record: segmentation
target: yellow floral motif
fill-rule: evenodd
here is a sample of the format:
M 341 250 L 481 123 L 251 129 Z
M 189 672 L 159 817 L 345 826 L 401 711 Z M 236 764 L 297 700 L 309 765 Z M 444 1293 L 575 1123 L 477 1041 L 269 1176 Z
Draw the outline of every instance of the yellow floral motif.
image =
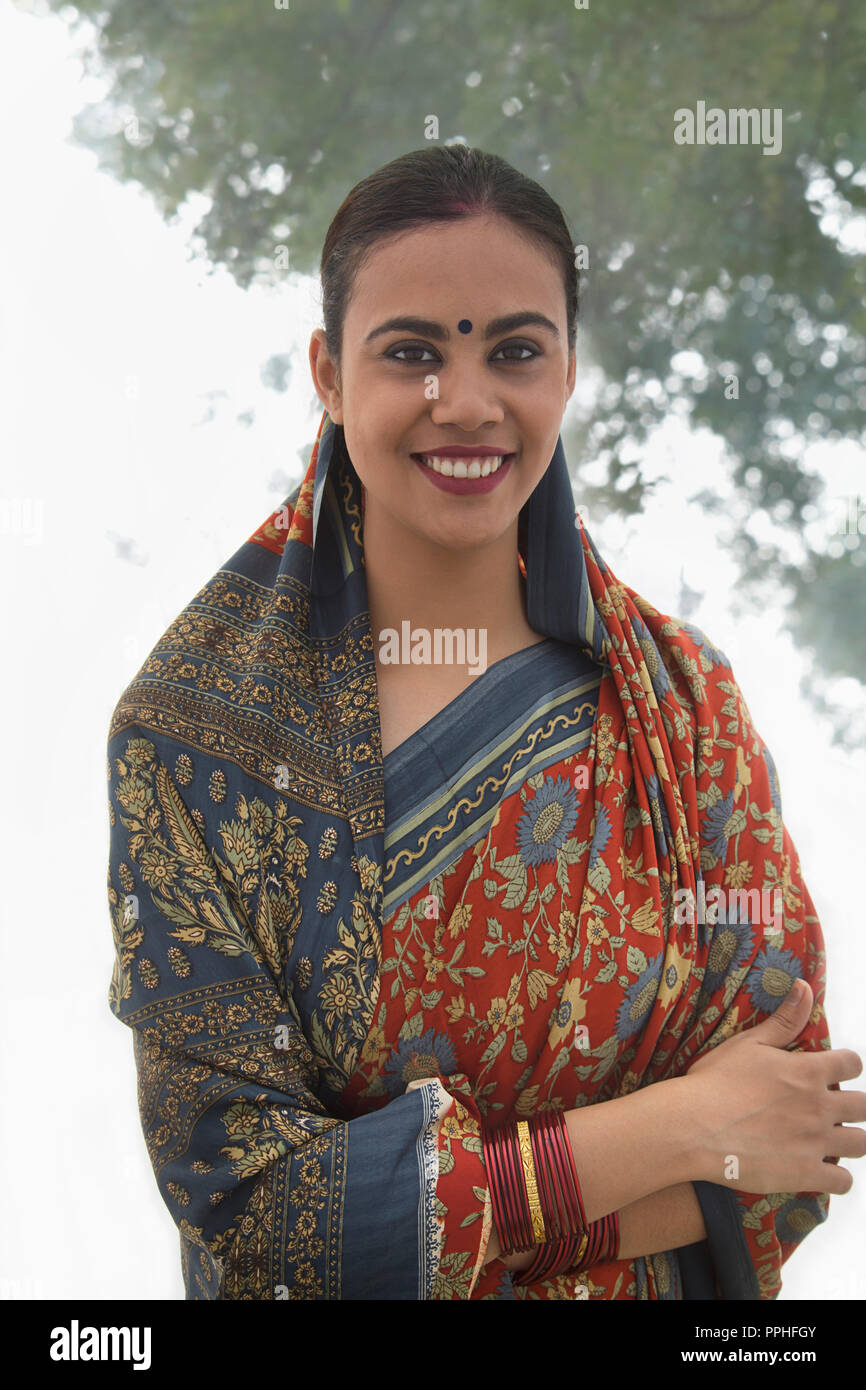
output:
M 752 775 L 751 770 L 746 763 L 743 751 L 742 746 L 738 745 L 736 751 L 736 780 L 733 799 L 736 804 L 744 787 L 750 786 L 752 782 Z
M 364 1042 L 361 1052 L 361 1057 L 364 1062 L 370 1064 L 377 1070 L 382 1059 L 390 1054 L 391 1049 L 386 1040 L 385 1030 L 381 1023 L 377 1023 L 370 1030 Z
M 643 934 L 658 936 L 661 931 L 658 912 L 654 898 L 650 896 L 632 915 L 631 924 L 634 929 Z
M 660 1006 L 666 1009 L 678 997 L 691 971 L 691 963 L 688 957 L 682 954 L 675 943 L 671 940 L 668 945 L 664 961 L 657 999 Z
M 725 869 L 724 878 L 725 884 L 736 889 L 742 889 L 749 883 L 753 875 L 753 865 L 748 861 L 729 864 Z
M 456 998 L 452 998 L 446 1006 L 446 1013 L 448 1018 L 451 1023 L 456 1023 L 464 1016 L 466 1009 L 466 1005 L 464 997 L 461 993 Z
M 158 850 L 150 850 L 143 853 L 140 859 L 140 867 L 143 879 L 151 886 L 165 888 L 172 884 L 175 880 L 175 869 L 171 859 L 168 855 Z
M 781 863 L 779 885 L 782 891 L 784 906 L 788 913 L 798 913 L 801 909 L 801 897 L 800 890 L 793 883 L 791 877 L 791 864 L 789 855 L 785 854 L 781 856 Z
M 332 1029 L 337 1018 L 343 1019 L 360 1005 L 360 997 L 352 980 L 344 974 L 336 973 L 323 986 L 319 996 L 320 1001 L 324 1008 L 327 1026 Z
M 449 1140 L 461 1138 L 461 1125 L 456 1115 L 452 1113 L 448 1113 L 443 1119 L 441 1123 L 441 1134 Z
M 731 1009 L 724 1017 L 716 1030 L 716 1035 L 720 1040 L 724 1040 L 735 1035 L 739 1030 L 740 1026 L 739 1015 L 739 1008 L 735 1005 Z
M 487 1021 L 493 1030 L 497 1031 L 505 1020 L 508 1010 L 507 1002 L 505 998 L 497 997 L 492 1000 L 487 1013 Z
M 568 1039 L 573 1037 L 575 1027 L 586 1015 L 586 1000 L 581 997 L 582 981 L 577 977 L 572 977 L 565 986 L 560 999 L 556 1017 L 565 1019 L 563 1023 L 556 1022 L 548 1036 L 548 1046 L 555 1051 Z
M 609 938 L 609 932 L 601 919 L 596 916 L 591 918 L 587 924 L 586 933 L 587 940 L 595 945 L 602 943 L 605 939 Z
M 451 914 L 449 921 L 448 928 L 449 936 L 453 938 L 462 932 L 467 930 L 471 923 L 471 907 L 462 903 L 458 903 Z
M 524 1022 L 524 1013 L 523 1004 L 519 1002 L 515 1002 L 511 1006 L 505 1018 L 505 1029 L 510 1031 L 521 1027 Z
M 445 962 L 434 954 L 427 948 L 424 949 L 423 961 L 425 968 L 425 978 L 427 982 L 434 982 L 439 974 L 444 968 Z

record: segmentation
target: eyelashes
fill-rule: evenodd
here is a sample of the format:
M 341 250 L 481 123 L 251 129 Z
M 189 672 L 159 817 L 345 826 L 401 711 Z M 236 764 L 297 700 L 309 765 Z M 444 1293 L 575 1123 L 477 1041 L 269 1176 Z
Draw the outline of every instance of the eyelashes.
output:
M 384 359 L 400 362 L 404 365 L 429 365 L 430 361 L 440 360 L 437 352 L 426 344 L 411 343 L 396 346 L 387 350 L 383 355 Z M 534 360 L 542 356 L 542 352 L 531 344 L 523 342 L 506 343 L 496 350 L 497 353 L 516 351 L 527 352 L 528 356 L 519 357 L 511 356 L 497 359 L 501 362 L 520 364 Z M 426 360 L 419 357 L 409 359 L 399 356 L 400 353 L 426 353 L 434 355 Z

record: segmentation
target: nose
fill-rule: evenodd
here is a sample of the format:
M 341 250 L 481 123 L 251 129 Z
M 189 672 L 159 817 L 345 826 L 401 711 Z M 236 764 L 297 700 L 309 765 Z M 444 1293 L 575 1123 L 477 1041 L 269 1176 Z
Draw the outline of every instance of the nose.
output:
M 435 388 L 437 393 L 432 399 L 430 415 L 433 424 L 452 427 L 472 433 L 488 425 L 497 425 L 505 419 L 505 413 L 495 381 L 486 366 L 462 364 L 451 364 L 447 370 L 436 374 Z

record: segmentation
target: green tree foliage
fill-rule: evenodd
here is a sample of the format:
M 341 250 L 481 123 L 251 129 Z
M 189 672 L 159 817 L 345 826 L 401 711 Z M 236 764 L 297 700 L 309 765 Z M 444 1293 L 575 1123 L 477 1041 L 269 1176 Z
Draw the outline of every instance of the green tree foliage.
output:
M 813 441 L 863 440 L 866 399 L 866 264 L 845 237 L 846 224 L 866 213 L 866 7 L 853 0 L 592 0 L 586 9 L 562 0 L 289 0 L 129 0 L 76 0 L 74 11 L 96 27 L 88 46 L 90 71 L 108 80 L 105 98 L 81 112 L 76 132 L 118 179 L 140 182 L 170 218 L 191 194 L 203 195 L 198 248 L 244 285 L 285 275 L 285 251 L 291 270 L 313 273 L 329 220 L 354 182 L 396 155 L 424 145 L 434 115 L 440 142 L 460 140 L 500 154 L 545 185 L 562 206 L 589 266 L 581 275 L 580 368 L 600 368 L 605 384 L 596 405 L 567 441 L 570 457 L 602 460 L 608 477 L 583 500 L 628 514 L 640 511 L 647 487 L 639 459 L 648 434 L 672 412 L 722 438 L 741 525 L 736 528 L 744 606 L 786 593 L 793 632 L 812 650 L 816 672 L 866 677 L 866 629 L 862 617 L 866 546 L 859 536 L 812 551 L 803 534 L 825 485 L 802 461 Z M 782 112 L 782 149 L 768 155 L 759 144 L 676 144 L 674 112 L 702 101 L 710 108 L 765 108 Z M 732 513 L 713 486 L 699 494 L 706 508 Z M 773 525 L 759 543 L 751 523 L 761 514 Z M 49 0 L 66 17 L 74 12 L 64 0 Z

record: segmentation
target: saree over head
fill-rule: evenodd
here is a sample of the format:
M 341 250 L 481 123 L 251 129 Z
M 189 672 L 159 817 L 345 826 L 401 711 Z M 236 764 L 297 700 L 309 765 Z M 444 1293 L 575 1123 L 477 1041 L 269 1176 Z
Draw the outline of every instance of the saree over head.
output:
M 143 1130 L 161 1194 L 179 1228 L 188 1299 L 599 1299 L 774 1298 L 783 1260 L 827 1211 L 827 1194 L 746 1195 L 719 1181 L 695 1183 L 708 1234 L 705 1242 L 515 1287 L 501 1260 L 483 1263 L 492 1224 L 480 1126 L 601 1102 L 683 1072 L 708 1049 L 774 1011 L 798 975 L 810 980 L 816 1002 L 797 1049 L 827 1049 L 822 933 L 782 816 L 777 774 L 723 654 L 697 629 L 663 615 L 614 577 L 576 516 L 562 442 L 519 519 L 529 625 L 546 640 L 494 663 L 424 727 L 382 759 L 373 640 L 367 603 L 358 479 L 339 428 L 324 413 L 305 477 L 287 501 L 198 593 L 162 637 L 116 705 L 109 736 L 111 851 L 109 896 L 116 956 L 109 1004 L 133 1031 Z

